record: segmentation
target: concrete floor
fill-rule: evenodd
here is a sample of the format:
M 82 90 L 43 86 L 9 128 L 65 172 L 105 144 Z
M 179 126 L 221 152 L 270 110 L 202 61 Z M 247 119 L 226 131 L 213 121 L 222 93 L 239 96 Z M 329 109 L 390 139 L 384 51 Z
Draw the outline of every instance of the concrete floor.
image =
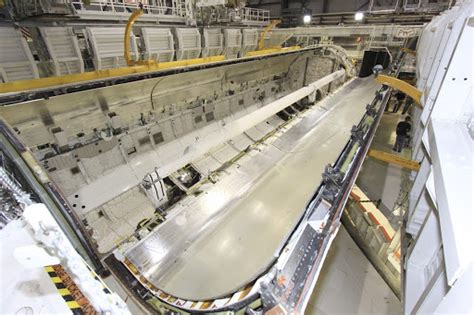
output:
M 315 289 L 311 297 L 305 313 L 308 315 L 313 314 L 323 315 L 326 314 L 401 314 L 401 303 L 367 259 L 349 235 L 343 226 L 341 226 L 325 261 Z

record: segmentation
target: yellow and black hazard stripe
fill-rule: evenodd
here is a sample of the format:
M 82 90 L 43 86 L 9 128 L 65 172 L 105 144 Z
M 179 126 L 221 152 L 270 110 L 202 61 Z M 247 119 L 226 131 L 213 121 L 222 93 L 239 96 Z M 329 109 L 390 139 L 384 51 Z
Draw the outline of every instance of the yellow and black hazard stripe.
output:
M 66 303 L 73 313 L 74 314 L 96 315 L 98 314 L 88 300 L 83 294 L 80 289 L 75 283 L 66 270 L 60 265 L 52 265 L 45 268 L 56 287 L 59 293 L 64 299 Z M 86 265 L 94 279 L 102 284 L 102 289 L 104 293 L 111 294 L 111 292 L 106 285 L 88 265 Z
M 52 277 L 54 284 L 59 283 L 60 280 L 63 285 L 58 285 L 62 288 L 66 288 L 69 292 L 69 294 L 73 299 L 77 303 L 68 303 L 72 301 L 65 300 L 68 306 L 70 306 L 71 310 L 74 314 L 96 315 L 98 314 L 87 298 L 84 295 L 80 289 L 75 283 L 66 270 L 60 265 L 54 265 L 49 267 L 46 272 L 54 272 L 49 276 L 54 275 L 57 277 Z M 77 304 L 81 307 L 76 309 Z M 65 291 L 59 291 L 61 292 L 68 293 Z
M 81 305 L 75 300 L 70 291 L 63 282 L 63 280 L 58 275 L 53 267 L 54 266 L 48 266 L 44 268 L 55 285 L 58 292 L 61 295 L 69 309 L 71 309 L 72 313 L 76 315 L 84 314 L 82 310 Z

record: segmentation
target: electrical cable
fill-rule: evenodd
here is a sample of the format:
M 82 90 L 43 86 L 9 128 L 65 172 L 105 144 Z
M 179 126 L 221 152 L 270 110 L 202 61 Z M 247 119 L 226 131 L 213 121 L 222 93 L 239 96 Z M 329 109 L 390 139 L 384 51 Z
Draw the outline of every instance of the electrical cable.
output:
M 153 100 L 153 95 L 154 91 L 158 84 L 164 80 L 166 78 L 164 77 L 158 80 L 157 81 L 152 88 L 150 94 L 150 99 L 151 105 L 153 112 L 155 109 L 155 108 Z

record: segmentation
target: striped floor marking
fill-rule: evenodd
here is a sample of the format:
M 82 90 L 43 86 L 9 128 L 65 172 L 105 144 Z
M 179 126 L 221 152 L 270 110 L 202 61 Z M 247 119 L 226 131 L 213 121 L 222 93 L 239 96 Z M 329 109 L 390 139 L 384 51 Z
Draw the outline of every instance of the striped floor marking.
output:
M 96 311 L 67 272 L 61 265 L 54 265 L 52 266 L 46 267 L 46 270 L 55 284 L 58 291 L 63 297 L 67 305 L 71 310 L 74 315 L 80 314 L 89 315 L 99 315 Z M 66 295 L 62 295 L 61 292 L 65 294 Z M 65 289 L 67 290 L 60 290 Z

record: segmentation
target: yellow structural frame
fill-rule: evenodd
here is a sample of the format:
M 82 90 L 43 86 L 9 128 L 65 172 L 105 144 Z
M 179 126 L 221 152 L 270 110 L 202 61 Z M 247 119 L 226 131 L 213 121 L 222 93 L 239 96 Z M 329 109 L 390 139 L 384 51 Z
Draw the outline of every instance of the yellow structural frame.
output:
M 408 48 L 401 48 L 401 51 L 412 55 L 415 56 L 416 56 L 416 51 L 412 50 Z
M 281 46 L 271 47 L 264 48 L 264 44 L 265 38 L 268 32 L 276 26 L 280 24 L 282 20 L 275 19 L 277 20 L 272 20 L 263 30 L 260 36 L 258 41 L 257 50 L 248 52 L 245 55 L 245 57 L 261 56 L 262 55 L 278 53 L 282 52 L 291 51 L 297 50 L 301 48 L 300 46 L 282 47 Z
M 222 55 L 216 56 L 168 62 L 164 62 L 152 64 L 146 64 L 128 67 L 100 70 L 75 74 L 27 80 L 23 80 L 5 83 L 0 83 L 0 93 L 7 93 L 34 90 L 44 88 L 60 86 L 78 83 L 82 82 L 98 80 L 150 72 L 154 72 L 167 69 L 178 68 L 221 61 L 225 60 L 225 56 Z
M 264 48 L 264 42 L 266 34 L 273 28 L 281 23 L 281 20 L 275 19 L 277 20 L 272 20 L 264 29 L 261 34 L 259 39 L 257 49 L 259 50 L 263 50 Z
M 246 53 L 245 56 L 246 57 L 250 57 L 263 55 L 291 51 L 297 50 L 301 48 L 300 46 L 291 46 L 289 47 L 277 47 L 260 50 L 252 51 Z
M 379 84 L 387 85 L 404 93 L 409 96 L 415 101 L 416 105 L 422 108 L 421 101 L 422 92 L 413 86 L 406 82 L 397 78 L 390 76 L 379 74 L 375 79 Z
M 130 37 L 134 23 L 144 12 L 140 9 L 133 12 L 129 18 L 125 29 L 124 40 L 124 57 L 128 66 L 120 68 L 99 70 L 81 73 L 27 80 L 13 81 L 15 82 L 0 83 L 0 94 L 5 93 L 11 93 L 69 85 L 90 81 L 100 80 L 130 75 L 157 71 L 175 68 L 179 68 L 208 63 L 224 61 L 226 57 L 223 55 L 167 62 L 157 62 L 153 60 L 139 61 L 132 60 L 130 53 Z M 285 52 L 300 49 L 299 45 L 285 48 L 275 47 L 249 52 L 245 55 L 248 57 Z M 259 47 L 263 47 L 264 39 L 267 32 L 272 28 L 280 23 L 280 20 L 273 20 L 265 29 L 261 35 L 258 43 Z
M 8 93 L 33 90 L 37 89 L 60 86 L 84 82 L 124 76 L 135 74 L 158 71 L 167 69 L 176 68 L 222 61 L 226 59 L 224 55 L 207 57 L 159 63 L 153 60 L 141 61 L 133 61 L 130 55 L 130 37 L 133 26 L 137 18 L 143 14 L 143 10 L 139 9 L 134 11 L 129 18 L 125 29 L 124 40 L 124 57 L 128 67 L 100 70 L 75 74 L 28 80 L 23 80 L 5 83 L 0 83 L 0 93 Z
M 397 165 L 410 170 L 417 171 L 420 169 L 420 163 L 416 161 L 408 159 L 405 158 L 398 155 L 393 154 L 382 151 L 369 149 L 368 156 L 372 157 L 378 160 Z
M 138 9 L 133 12 L 129 18 L 126 25 L 124 37 L 124 57 L 126 62 L 128 66 L 132 66 L 136 64 L 135 63 L 132 59 L 130 55 L 130 37 L 132 30 L 134 24 L 137 18 L 143 14 L 143 10 L 142 9 Z

